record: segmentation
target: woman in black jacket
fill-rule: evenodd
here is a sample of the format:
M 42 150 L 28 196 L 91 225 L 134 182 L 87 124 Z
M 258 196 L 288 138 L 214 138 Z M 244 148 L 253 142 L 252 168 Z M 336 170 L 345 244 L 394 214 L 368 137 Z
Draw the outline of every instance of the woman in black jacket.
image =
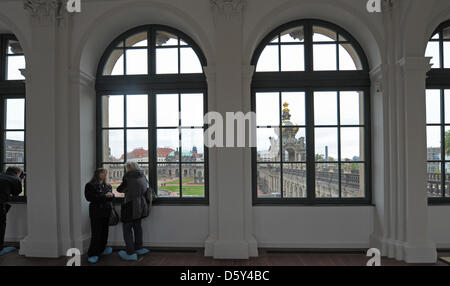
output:
M 107 171 L 104 169 L 97 169 L 92 179 L 85 187 L 85 194 L 86 200 L 90 202 L 89 211 L 91 226 L 91 237 L 90 246 L 88 252 L 88 261 L 91 263 L 97 263 L 100 255 L 108 255 L 112 253 L 112 247 L 106 247 L 108 237 L 109 223 L 109 219 L 112 209 L 112 201 L 114 197 L 111 185 L 107 184 L 106 180 L 107 176 Z

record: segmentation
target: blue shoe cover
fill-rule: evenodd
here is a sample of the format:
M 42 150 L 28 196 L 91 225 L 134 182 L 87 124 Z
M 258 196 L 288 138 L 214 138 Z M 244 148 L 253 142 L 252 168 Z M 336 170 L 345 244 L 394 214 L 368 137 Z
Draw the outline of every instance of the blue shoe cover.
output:
M 106 256 L 112 254 L 113 250 L 111 247 L 106 247 L 103 253 L 101 254 L 104 256 Z
M 151 251 L 145 248 L 143 248 L 141 249 L 136 251 L 137 254 L 140 255 L 144 255 L 150 252 Z
M 119 251 L 119 253 L 118 253 L 121 259 L 125 260 L 126 261 L 137 261 L 137 254 L 128 255 L 127 252 L 122 250 L 123 251 Z
M 94 257 L 90 257 L 88 258 L 88 262 L 92 264 L 96 264 L 98 262 L 99 258 L 98 256 L 92 256 Z
M 0 252 L 0 256 L 2 256 L 12 252 L 16 250 L 16 248 L 14 247 L 7 247 L 3 248 Z

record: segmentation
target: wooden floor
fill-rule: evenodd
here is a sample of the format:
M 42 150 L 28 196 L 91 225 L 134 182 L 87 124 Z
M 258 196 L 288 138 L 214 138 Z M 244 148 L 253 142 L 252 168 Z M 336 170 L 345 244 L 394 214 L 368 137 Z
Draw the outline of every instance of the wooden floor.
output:
M 171 251 L 154 249 L 148 254 L 140 258 L 138 262 L 125 262 L 120 259 L 116 252 L 109 256 L 101 258 L 97 266 L 365 266 L 368 260 L 364 253 L 328 253 L 288 252 L 275 252 L 268 250 L 260 250 L 260 256 L 247 260 L 216 260 L 203 256 L 203 252 L 201 249 L 175 252 Z M 17 251 L 0 258 L 0 266 L 66 266 L 67 258 L 52 259 L 30 258 L 19 256 Z M 382 258 L 382 266 L 416 266 L 391 259 Z M 86 266 L 89 265 L 86 257 L 82 257 L 82 265 Z M 431 265 L 442 266 L 447 266 L 444 262 L 439 262 Z M 440 253 L 440 256 L 450 256 L 449 254 Z

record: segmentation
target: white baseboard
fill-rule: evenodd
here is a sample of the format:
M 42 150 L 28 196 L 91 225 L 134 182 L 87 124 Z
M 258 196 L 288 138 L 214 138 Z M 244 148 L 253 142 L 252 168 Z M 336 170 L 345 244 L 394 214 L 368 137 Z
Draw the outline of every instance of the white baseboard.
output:
M 291 249 L 289 248 L 296 249 L 369 249 L 369 243 L 363 242 L 343 242 L 335 243 L 337 242 L 321 243 L 315 243 L 293 242 L 267 242 L 261 241 L 257 243 L 259 248 L 280 248 Z
M 204 246 L 204 242 L 171 242 L 167 241 L 163 242 L 153 242 L 145 241 L 144 240 L 143 245 L 147 247 L 158 247 L 179 248 L 203 248 Z M 125 245 L 124 241 L 108 241 L 108 245 L 110 246 L 119 247 L 125 246 Z

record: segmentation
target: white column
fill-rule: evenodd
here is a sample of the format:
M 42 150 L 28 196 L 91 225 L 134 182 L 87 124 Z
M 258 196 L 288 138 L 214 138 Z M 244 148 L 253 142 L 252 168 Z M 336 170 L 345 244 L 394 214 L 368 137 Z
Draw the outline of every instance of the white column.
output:
M 405 261 L 410 262 L 435 262 L 437 258 L 436 248 L 434 243 L 430 239 L 428 229 L 428 206 L 426 190 L 426 183 L 427 173 L 426 162 L 427 158 L 426 129 L 426 112 L 425 105 L 426 73 L 431 69 L 430 58 L 420 57 L 405 57 L 398 62 L 402 69 L 403 83 L 403 100 L 405 111 L 405 121 L 404 130 L 400 130 L 404 136 L 405 150 L 398 150 L 405 153 L 404 160 L 405 190 L 403 199 L 405 204 L 404 213 L 404 241 Z
M 64 51 L 69 48 L 65 45 L 59 45 L 58 40 L 63 32 L 68 33 L 67 26 L 60 25 L 61 21 L 58 7 L 55 1 L 28 1 L 25 7 L 30 13 L 32 36 L 32 46 L 31 53 L 27 55 L 28 64 L 27 69 L 27 139 L 27 197 L 28 235 L 21 243 L 20 254 L 32 257 L 60 257 L 71 245 L 71 233 L 68 174 L 68 130 L 67 118 L 68 108 L 67 97 L 67 85 L 68 75 L 64 59 L 68 58 Z
M 250 238 L 248 229 L 251 216 L 251 204 L 248 200 L 248 195 L 251 191 L 246 183 L 249 165 L 246 161 L 249 152 L 243 148 L 213 148 L 214 170 L 212 174 L 216 176 L 211 185 L 212 191 L 210 210 L 210 227 L 211 234 L 206 243 L 206 254 L 219 259 L 246 259 L 253 255 L 257 255 L 256 242 Z M 238 112 L 243 111 L 243 88 L 244 84 L 242 70 L 242 12 L 245 2 L 241 0 L 211 0 L 210 2 L 214 13 L 215 27 L 216 60 L 215 81 L 212 92 L 215 96 L 215 105 L 216 111 L 225 116 L 227 112 Z M 212 83 L 211 72 L 208 78 L 208 84 Z

